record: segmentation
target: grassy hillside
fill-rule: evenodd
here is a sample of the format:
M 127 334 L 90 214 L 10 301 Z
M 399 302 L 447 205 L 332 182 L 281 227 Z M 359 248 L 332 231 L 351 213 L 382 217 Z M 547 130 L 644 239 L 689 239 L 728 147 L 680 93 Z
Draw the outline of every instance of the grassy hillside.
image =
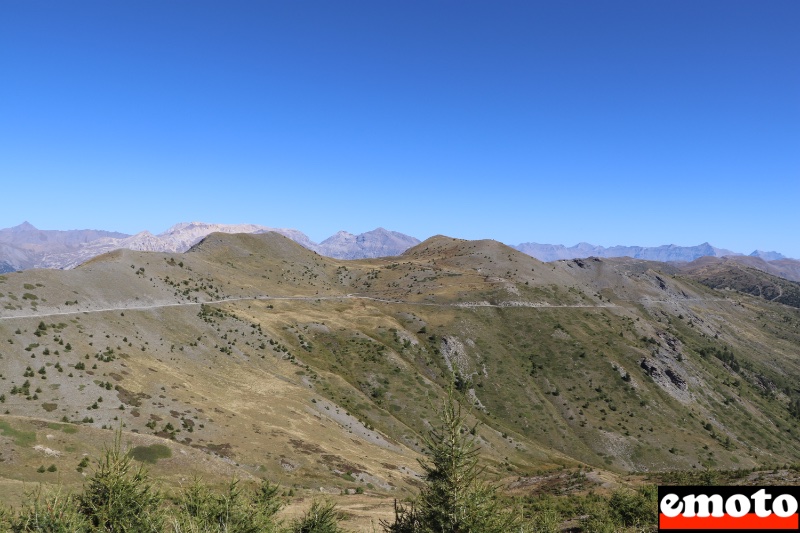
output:
M 66 484 L 81 481 L 77 467 L 84 453 L 92 453 L 119 426 L 133 445 L 164 444 L 171 456 L 157 459 L 151 468 L 176 485 L 192 470 L 221 480 L 231 475 L 265 477 L 289 487 L 340 494 L 344 490 L 403 497 L 418 487 L 421 436 L 435 419 L 437 400 L 451 380 L 471 412 L 491 475 L 516 479 L 544 470 L 583 465 L 614 472 L 739 468 L 798 462 L 800 310 L 737 292 L 717 291 L 644 261 L 588 259 L 543 263 L 494 241 L 466 241 L 437 236 L 395 257 L 345 262 L 322 257 L 279 235 L 212 235 L 183 255 L 116 251 L 70 271 L 28 271 L 0 276 L 0 459 L 3 486 L 58 479 L 54 473 L 36 471 L 53 463 Z
M 800 308 L 800 283 L 782 278 L 775 274 L 766 272 L 757 264 L 753 267 L 734 260 L 719 260 L 703 258 L 689 264 L 681 269 L 684 274 L 712 288 L 719 289 L 735 290 L 794 307 Z M 768 265 L 777 273 L 781 272 L 777 266 Z M 791 263 L 790 259 L 785 263 Z

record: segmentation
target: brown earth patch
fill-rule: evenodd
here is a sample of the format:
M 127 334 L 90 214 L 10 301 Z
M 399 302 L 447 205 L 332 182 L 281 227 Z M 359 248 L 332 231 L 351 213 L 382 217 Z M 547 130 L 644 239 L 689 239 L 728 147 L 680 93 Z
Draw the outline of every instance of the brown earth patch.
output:
M 146 399 L 150 399 L 151 396 L 141 392 L 137 393 L 128 390 L 121 386 L 117 385 L 116 387 L 118 399 L 123 403 L 129 405 L 136 407 L 141 407 L 141 400 Z
M 315 444 L 298 439 L 290 439 L 289 441 L 296 450 L 302 453 L 307 454 L 321 454 L 325 452 L 325 450 Z
M 363 466 L 351 463 L 339 456 L 331 454 L 325 454 L 321 456 L 322 462 L 334 470 L 344 473 L 358 474 L 359 473 L 366 473 Z

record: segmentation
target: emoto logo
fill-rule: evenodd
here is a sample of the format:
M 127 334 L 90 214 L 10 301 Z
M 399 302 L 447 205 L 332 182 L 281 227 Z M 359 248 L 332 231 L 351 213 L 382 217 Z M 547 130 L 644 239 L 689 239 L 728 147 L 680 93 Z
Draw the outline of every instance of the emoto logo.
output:
M 659 531 L 706 531 L 711 530 L 749 532 L 800 530 L 798 519 L 798 501 L 800 497 L 800 487 L 722 487 L 683 486 L 679 487 L 658 487 L 659 505 Z

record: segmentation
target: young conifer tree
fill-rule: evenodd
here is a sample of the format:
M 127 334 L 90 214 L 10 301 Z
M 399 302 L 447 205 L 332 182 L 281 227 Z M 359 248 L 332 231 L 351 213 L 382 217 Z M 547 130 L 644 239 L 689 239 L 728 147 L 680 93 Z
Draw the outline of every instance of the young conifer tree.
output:
M 441 406 L 439 426 L 432 429 L 424 439 L 428 459 L 420 462 L 425 474 L 425 485 L 416 499 L 410 506 L 396 506 L 394 523 L 383 523 L 384 530 L 389 533 L 507 533 L 518 529 L 517 516 L 506 508 L 500 499 L 497 487 L 483 479 L 484 468 L 479 463 L 479 451 L 474 434 L 475 426 L 470 428 L 455 396 L 454 388 L 450 386 Z
M 76 500 L 72 495 L 63 493 L 60 488 L 46 493 L 40 486 L 38 489 L 27 495 L 29 500 L 18 513 L 13 513 L 9 510 L 0 510 L 0 530 L 15 533 L 41 532 L 56 533 L 89 533 L 89 524 L 87 520 L 77 509 Z
M 226 489 L 221 492 L 214 491 L 208 486 L 195 479 L 183 492 L 177 501 L 178 511 L 172 521 L 172 532 L 177 533 L 209 533 L 224 532 L 247 533 L 273 533 L 281 530 L 279 521 L 274 516 L 284 506 L 278 485 L 264 481 L 254 490 L 243 487 L 238 479 L 231 480 Z
M 121 430 L 117 432 L 113 446 L 105 451 L 105 455 L 85 485 L 83 491 L 77 498 L 78 510 L 89 522 L 91 531 L 126 531 L 146 533 L 162 533 L 165 520 L 164 511 L 162 507 L 163 496 L 152 481 L 143 466 L 135 467 L 130 454 L 122 450 Z

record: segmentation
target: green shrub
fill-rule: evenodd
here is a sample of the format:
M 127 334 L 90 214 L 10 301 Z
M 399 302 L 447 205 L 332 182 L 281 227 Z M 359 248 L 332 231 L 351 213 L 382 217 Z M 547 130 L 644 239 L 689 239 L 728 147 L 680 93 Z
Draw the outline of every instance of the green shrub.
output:
M 314 500 L 309 510 L 300 518 L 294 521 L 289 530 L 292 533 L 342 533 L 345 531 L 340 528 L 338 524 L 343 518 L 342 514 L 337 510 L 334 502 Z
M 532 523 L 533 529 L 536 533 L 560 533 L 562 530 L 561 526 L 562 522 L 562 517 L 555 509 L 544 509 L 533 517 Z
M 650 525 L 655 525 L 655 517 L 657 517 L 657 488 L 653 485 L 647 485 L 642 487 L 636 492 L 618 490 L 613 493 L 608 504 L 611 516 L 618 525 L 626 527 L 640 527 Z
M 21 510 L 14 516 L 7 518 L 3 524 L 3 530 L 9 530 L 15 533 L 30 532 L 71 533 L 89 533 L 89 525 L 85 517 L 78 512 L 75 498 L 71 495 L 64 495 L 60 492 L 55 492 L 44 496 L 39 492 L 28 495 L 29 503 L 25 504 Z
M 83 491 L 77 498 L 79 511 L 87 518 L 93 530 L 105 531 L 162 532 L 165 520 L 162 495 L 150 480 L 143 467 L 133 468 L 131 456 L 121 450 L 121 434 L 118 432 L 113 446 L 105 451 L 105 455 L 92 476 L 85 485 Z
M 176 532 L 221 532 L 254 533 L 278 531 L 279 524 L 275 519 L 275 514 L 283 507 L 278 486 L 265 481 L 255 490 L 249 491 L 242 488 L 238 479 L 232 480 L 225 491 L 221 493 L 214 492 L 196 478 L 192 483 L 181 495 L 178 501 L 178 514 L 173 523 Z

